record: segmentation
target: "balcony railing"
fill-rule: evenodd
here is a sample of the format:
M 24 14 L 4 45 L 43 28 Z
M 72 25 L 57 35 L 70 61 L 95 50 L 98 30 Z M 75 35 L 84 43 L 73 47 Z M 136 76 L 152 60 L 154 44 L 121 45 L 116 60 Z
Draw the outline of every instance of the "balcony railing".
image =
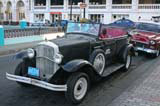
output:
M 77 5 L 72 5 L 72 9 L 79 9 L 81 8 Z M 70 4 L 68 8 L 69 8 L 70 10 L 71 6 Z
M 46 9 L 46 6 L 34 6 L 34 9 Z
M 62 5 L 53 5 L 49 8 L 54 9 L 63 9 L 65 7 Z
M 132 7 L 132 5 L 130 4 L 112 4 L 112 9 L 131 9 Z
M 160 9 L 160 4 L 139 4 L 138 9 Z
M 106 5 L 89 5 L 89 9 L 106 9 Z

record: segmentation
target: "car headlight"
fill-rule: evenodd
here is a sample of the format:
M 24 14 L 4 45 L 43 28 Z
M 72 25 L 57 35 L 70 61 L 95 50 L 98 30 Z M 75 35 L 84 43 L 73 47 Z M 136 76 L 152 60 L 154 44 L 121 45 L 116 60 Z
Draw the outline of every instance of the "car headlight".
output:
M 130 31 L 128 34 L 132 36 L 133 35 L 137 35 L 139 33 L 136 31 Z
M 56 54 L 54 59 L 55 63 L 60 64 L 62 61 L 63 56 L 60 54 Z
M 150 44 L 155 45 L 156 43 L 156 42 L 152 40 L 151 39 Z
M 35 55 L 35 51 L 31 48 L 30 47 L 27 51 L 27 54 L 30 59 L 32 59 Z

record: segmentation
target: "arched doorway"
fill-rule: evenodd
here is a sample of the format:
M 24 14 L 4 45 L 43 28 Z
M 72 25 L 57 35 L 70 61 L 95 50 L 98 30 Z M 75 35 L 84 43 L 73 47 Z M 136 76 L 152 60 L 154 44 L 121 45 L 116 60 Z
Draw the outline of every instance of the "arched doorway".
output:
M 6 16 L 6 20 L 8 21 L 12 21 L 12 4 L 9 0 L 7 3 L 6 12 L 5 10 Z
M 23 1 L 18 1 L 16 7 L 17 20 L 19 21 L 20 20 L 25 19 L 25 6 Z
M 0 2 L 0 21 L 3 21 L 4 17 L 3 12 L 3 4 L 4 3 Z

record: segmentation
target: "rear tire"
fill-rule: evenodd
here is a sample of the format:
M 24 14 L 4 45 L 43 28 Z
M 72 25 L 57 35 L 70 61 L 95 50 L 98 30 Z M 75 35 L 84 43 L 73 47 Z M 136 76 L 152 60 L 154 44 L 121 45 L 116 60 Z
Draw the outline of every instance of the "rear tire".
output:
M 128 52 L 126 56 L 125 63 L 125 65 L 123 69 L 124 72 L 128 71 L 131 65 L 132 61 L 132 56 L 130 52 Z
M 81 103 L 87 94 L 89 88 L 90 82 L 89 78 L 87 74 L 82 72 L 78 72 L 73 74 L 68 78 L 67 83 L 67 91 L 65 92 L 65 96 L 68 101 L 74 104 L 78 104 Z
M 22 62 L 16 67 L 15 72 L 14 74 L 18 76 L 26 76 L 27 72 L 26 74 L 25 70 L 22 70 L 26 68 L 23 68 L 24 64 L 23 62 Z M 31 86 L 31 85 L 20 82 L 18 82 L 16 83 L 23 87 L 27 87 Z

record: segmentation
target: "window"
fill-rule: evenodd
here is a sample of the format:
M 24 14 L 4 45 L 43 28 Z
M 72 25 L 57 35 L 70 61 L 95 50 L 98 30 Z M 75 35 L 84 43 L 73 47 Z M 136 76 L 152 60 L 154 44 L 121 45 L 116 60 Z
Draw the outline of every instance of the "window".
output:
M 159 4 L 160 2 L 160 0 L 139 0 L 139 4 Z
M 104 19 L 104 14 L 91 14 L 89 15 L 91 20 L 98 23 L 103 23 Z
M 113 4 L 131 4 L 132 2 L 132 0 L 113 0 Z
M 73 5 L 78 5 L 79 2 L 83 2 L 84 0 L 69 0 L 69 5 L 71 5 L 71 1 L 72 1 Z
M 35 22 L 43 22 L 44 20 L 44 14 L 35 14 Z
M 89 0 L 90 5 L 97 5 L 102 4 L 106 4 L 106 0 Z
M 51 5 L 63 5 L 64 4 L 64 0 L 51 0 Z
M 36 5 L 34 6 L 46 6 L 46 0 L 35 0 L 34 4 Z

